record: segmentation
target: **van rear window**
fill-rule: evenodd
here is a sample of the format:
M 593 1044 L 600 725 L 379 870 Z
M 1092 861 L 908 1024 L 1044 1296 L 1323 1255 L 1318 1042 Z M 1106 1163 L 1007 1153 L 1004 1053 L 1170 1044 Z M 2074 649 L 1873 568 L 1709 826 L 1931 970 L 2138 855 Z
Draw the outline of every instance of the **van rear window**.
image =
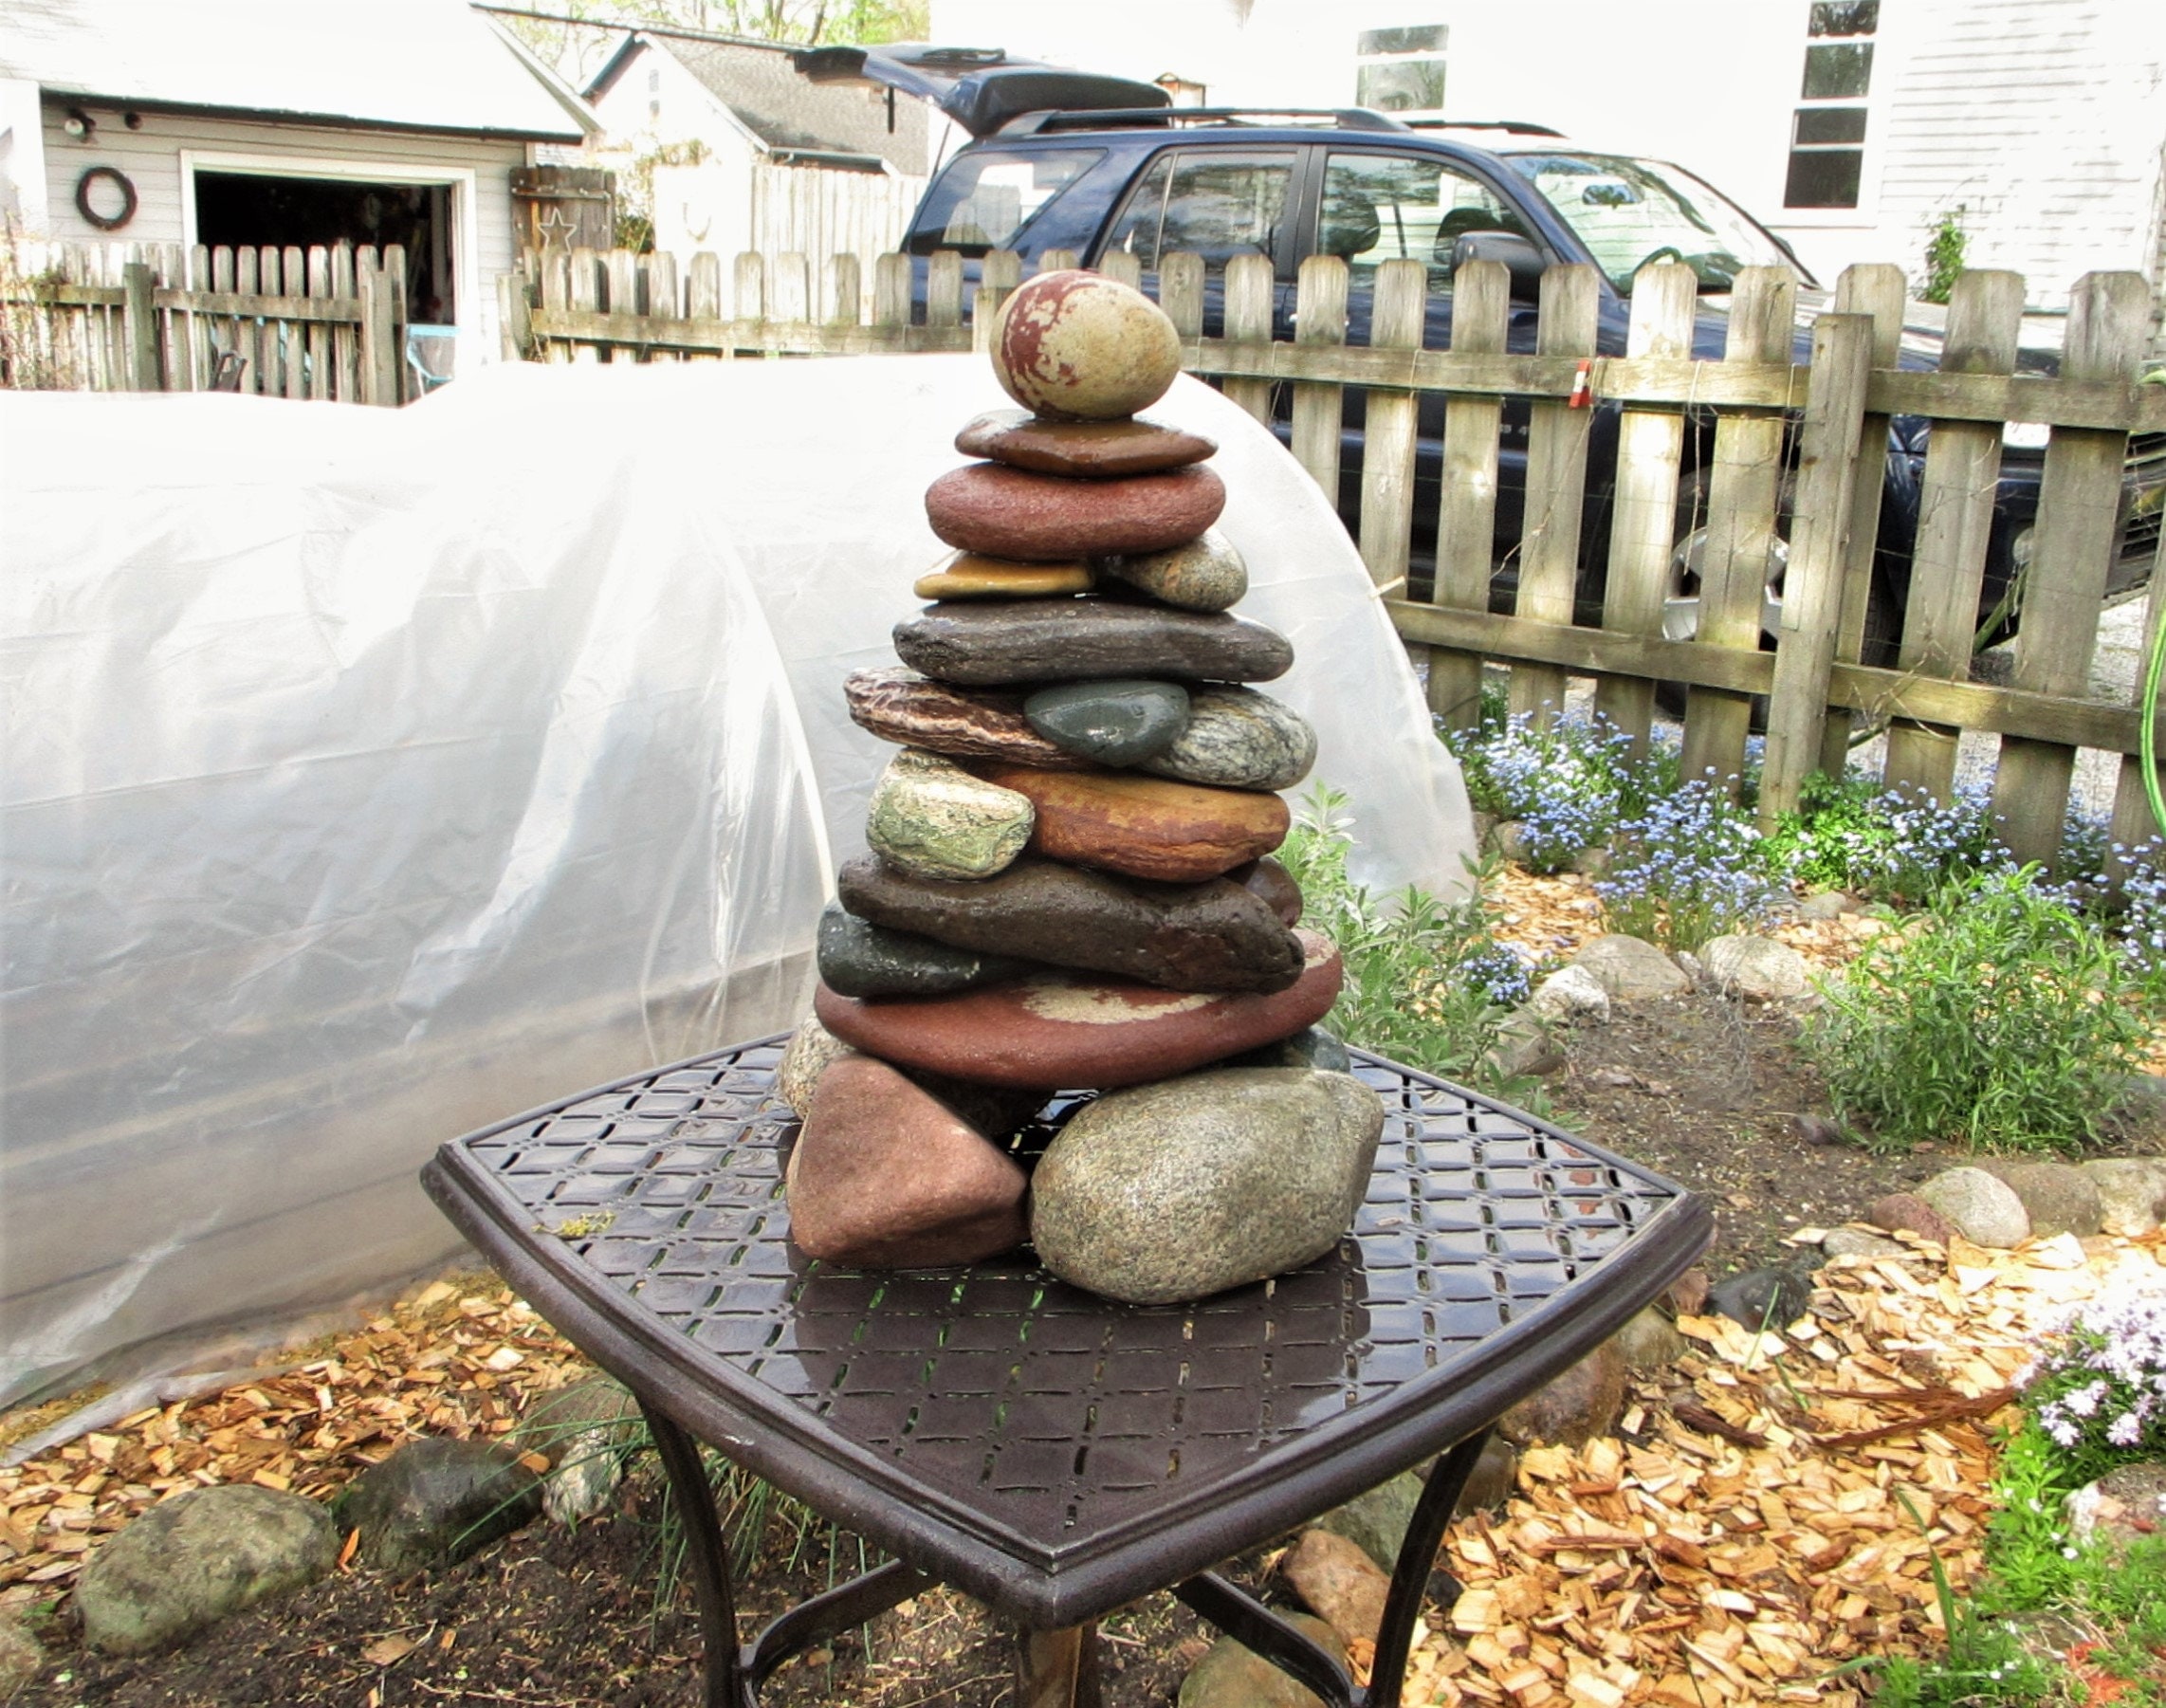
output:
M 1080 149 L 1019 154 L 974 150 L 958 156 L 927 193 L 907 244 L 909 254 L 925 254 L 947 248 L 971 256 L 1015 246 L 1022 230 L 1071 184 L 1104 156 L 1105 150 Z

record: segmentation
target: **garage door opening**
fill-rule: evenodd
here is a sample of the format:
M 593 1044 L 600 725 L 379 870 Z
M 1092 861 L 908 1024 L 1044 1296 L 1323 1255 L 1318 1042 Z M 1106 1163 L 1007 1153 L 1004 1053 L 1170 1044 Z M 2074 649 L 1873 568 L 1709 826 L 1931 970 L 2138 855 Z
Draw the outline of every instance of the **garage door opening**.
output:
M 457 321 L 452 219 L 453 185 L 415 184 L 198 170 L 194 173 L 195 241 L 207 246 L 331 246 L 342 241 L 357 246 L 404 245 L 409 315 L 413 321 L 448 327 Z

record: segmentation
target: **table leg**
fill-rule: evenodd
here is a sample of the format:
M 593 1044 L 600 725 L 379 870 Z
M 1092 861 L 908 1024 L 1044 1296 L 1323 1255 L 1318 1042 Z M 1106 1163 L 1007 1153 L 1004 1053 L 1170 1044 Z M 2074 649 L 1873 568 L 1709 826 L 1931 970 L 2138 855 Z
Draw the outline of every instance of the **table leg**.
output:
M 1399 1708 L 1410 1643 L 1438 1551 L 1465 1486 L 1492 1432 L 1487 1426 L 1458 1443 L 1435 1465 L 1414 1511 L 1395 1566 L 1379 1631 L 1364 1708 Z
M 1051 1631 L 1023 1631 L 1018 1637 L 1018 1688 L 1016 1708 L 1101 1708 L 1097 1635 L 1094 1623 Z
M 639 1403 L 670 1486 L 672 1501 L 685 1533 L 687 1559 L 692 1573 L 706 1654 L 704 1708 L 744 1708 L 738 1641 L 726 1550 L 715 1508 L 713 1496 L 696 1442 L 658 1408 L 640 1396 Z

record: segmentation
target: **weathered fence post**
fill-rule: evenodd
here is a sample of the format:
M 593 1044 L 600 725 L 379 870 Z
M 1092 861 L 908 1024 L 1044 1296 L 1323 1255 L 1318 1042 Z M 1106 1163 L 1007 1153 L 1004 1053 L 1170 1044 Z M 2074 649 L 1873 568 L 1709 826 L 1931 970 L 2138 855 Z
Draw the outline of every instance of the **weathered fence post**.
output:
M 907 327 L 910 322 L 911 266 L 909 256 L 890 253 L 879 256 L 875 261 L 874 285 L 873 325 L 880 327 Z
M 2028 573 L 2051 584 L 2052 597 L 2025 601 L 2011 684 L 2016 689 L 2069 697 L 2085 695 L 2105 589 L 2113 564 L 2128 432 L 2055 426 L 2047 450 Z M 2004 736 L 1993 781 L 1992 806 L 2004 839 L 2018 860 L 2056 869 L 2076 749 L 2071 746 Z M 2061 373 L 2065 380 L 2119 381 L 2131 378 L 2149 335 L 2151 287 L 2138 273 L 2086 273 L 2072 292 Z
M 1997 422 L 1936 421 L 1927 453 L 1899 668 L 1907 672 L 1958 681 L 1968 676 L 2000 468 L 2003 428 Z M 2013 369 L 2024 298 L 2023 280 L 2012 271 L 1980 270 L 1960 274 L 1952 292 L 1940 369 L 1942 373 L 2008 375 Z M 1884 778 L 1889 785 L 1944 800 L 1953 789 L 1958 732 L 1953 727 L 1899 722 L 1889 729 Z
M 943 249 L 928 259 L 926 324 L 929 327 L 955 327 L 963 324 L 963 278 L 962 257 L 959 252 Z
M 399 366 L 402 357 L 397 344 L 391 282 L 384 268 L 364 254 L 356 268 L 362 315 L 359 335 L 360 402 L 371 405 L 396 407 L 400 400 Z
M 1224 339 L 1236 342 L 1268 343 L 1272 341 L 1276 284 L 1271 258 L 1246 253 L 1230 259 L 1224 268 Z M 1229 377 L 1224 382 L 1224 395 L 1268 427 L 1272 411 L 1272 381 L 1267 378 Z
M 1763 628 L 1768 579 L 1777 534 L 1786 416 L 1779 408 L 1726 416 L 1716 427 L 1702 553 L 1697 642 L 1744 651 L 1757 650 Z M 1795 276 L 1787 268 L 1748 267 L 1738 275 L 1733 300 L 1723 362 L 1741 365 L 1790 364 L 1794 331 Z M 1751 695 L 1695 686 L 1689 689 L 1681 764 L 1683 777 L 1698 780 L 1712 771 L 1734 794 L 1742 770 L 1752 709 Z
M 1680 409 L 1625 409 L 1621 413 L 1603 627 L 1647 637 L 1661 635 L 1685 419 Z M 1627 341 L 1628 358 L 1689 358 L 1698 295 L 1698 276 L 1680 262 L 1664 261 L 1642 266 L 1634 277 Z M 1630 737 L 1636 753 L 1644 753 L 1653 728 L 1654 683 L 1644 678 L 1606 674 L 1597 681 L 1595 710 Z
M 1500 395 L 1451 394 L 1446 400 L 1433 602 L 1440 606 L 1486 613 L 1493 569 L 1496 505 L 1502 402 Z M 1496 356 L 1505 352 L 1510 308 L 1510 271 L 1499 262 L 1472 260 L 1457 269 L 1454 279 L 1451 351 L 1456 355 Z M 1454 730 L 1471 730 L 1478 725 L 1483 659 L 1479 653 L 1435 646 L 1428 647 L 1427 706 Z
M 1373 581 L 1388 594 L 1404 591 L 1411 550 L 1418 393 L 1374 386 L 1368 391 L 1363 456 L 1359 549 Z M 1369 347 L 1419 351 L 1423 342 L 1427 308 L 1427 266 L 1409 258 L 1383 262 L 1375 276 Z
M 1344 399 L 1343 384 L 1302 379 L 1294 382 L 1292 408 L 1292 451 L 1334 506 L 1338 501 Z M 1312 255 L 1301 263 L 1297 279 L 1295 338 L 1296 346 L 1343 346 L 1346 340 L 1349 271 L 1346 262 L 1336 255 Z
M 1814 322 L 1810 361 L 1810 388 L 1800 432 L 1796 496 L 1757 813 L 1762 830 L 1771 829 L 1777 815 L 1798 808 L 1805 781 L 1818 764 L 1828 710 L 1826 693 L 1836 647 L 1865 395 L 1872 355 L 1873 322 L 1864 316 L 1826 314 Z
M 2124 753 L 2119 774 L 2109 833 L 2111 842 L 2132 851 L 2166 831 L 2151 811 L 2139 753 Z M 2162 535 L 2148 587 L 2148 608 L 2136 696 L 2137 711 L 2140 720 L 2142 676 L 2162 626 L 2166 626 L 2166 535 Z M 2158 749 L 2166 752 L 2166 740 L 2160 741 Z
M 152 269 L 142 262 L 129 262 L 123 266 L 123 326 L 128 367 L 128 389 L 136 391 L 157 391 L 163 389 Z
M 1522 617 L 1569 626 L 1573 619 L 1585 492 L 1588 439 L 1594 416 L 1592 409 L 1572 407 L 1570 400 L 1545 398 L 1532 405 L 1525 478 L 1525 511 L 1516 612 Z M 1600 280 L 1592 266 L 1551 266 L 1541 277 L 1535 353 L 1549 357 L 1591 358 L 1596 350 Z M 1514 714 L 1528 714 L 1545 727 L 1563 707 L 1569 677 L 1560 666 L 1521 664 L 1511 671 L 1510 706 Z
M 1160 305 L 1169 318 L 1184 345 L 1192 345 L 1202 336 L 1206 279 L 1205 265 L 1200 253 L 1178 251 L 1163 256 L 1159 277 Z M 1193 349 L 1184 351 L 1184 365 L 1194 358 Z
M 1020 256 L 1012 250 L 995 250 L 987 253 L 982 260 L 980 281 L 970 307 L 973 350 L 982 353 L 990 350 L 994 326 L 1005 299 L 1020 283 Z

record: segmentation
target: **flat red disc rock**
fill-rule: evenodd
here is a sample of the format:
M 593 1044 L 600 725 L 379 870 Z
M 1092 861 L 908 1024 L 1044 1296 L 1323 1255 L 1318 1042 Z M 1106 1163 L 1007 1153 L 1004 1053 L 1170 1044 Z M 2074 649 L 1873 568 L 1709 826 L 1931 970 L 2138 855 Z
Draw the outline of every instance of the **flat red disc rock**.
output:
M 1344 971 L 1337 948 L 1314 931 L 1299 930 L 1306 966 L 1294 986 L 1267 995 L 1175 992 L 1126 982 L 1058 976 L 935 1000 L 868 1001 L 841 997 L 821 983 L 814 1007 L 821 1023 L 846 1043 L 888 1061 L 993 1084 L 1020 1087 L 1101 1088 L 1158 1080 L 1292 1035 L 1322 1019 L 1335 1002 Z

